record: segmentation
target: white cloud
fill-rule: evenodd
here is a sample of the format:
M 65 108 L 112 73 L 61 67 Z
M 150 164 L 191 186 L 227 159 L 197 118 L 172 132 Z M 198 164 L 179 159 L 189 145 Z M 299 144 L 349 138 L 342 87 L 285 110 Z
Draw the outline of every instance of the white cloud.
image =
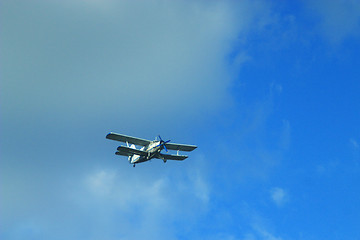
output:
M 276 188 L 271 189 L 270 194 L 271 192 L 271 198 L 276 205 L 279 206 L 279 207 L 284 205 L 288 200 L 288 195 L 284 189 L 278 187 L 274 187 Z
M 77 116 L 72 119 L 101 116 L 129 122 L 145 117 L 150 119 L 161 114 L 164 119 L 184 121 L 190 116 L 198 116 L 205 112 L 217 110 L 229 102 L 228 88 L 233 80 L 229 65 L 226 59 L 239 37 L 244 36 L 256 19 L 262 19 L 263 8 L 259 2 L 253 4 L 249 1 L 234 3 L 230 1 L 153 1 L 139 4 L 133 1 L 125 1 L 115 4 L 109 9 L 98 11 L 78 8 L 70 9 L 69 2 L 64 5 L 43 2 L 39 8 L 36 4 L 29 6 L 23 17 L 18 19 L 19 25 L 5 27 L 5 43 L 4 58 L 8 59 L 5 69 L 3 87 L 9 89 L 4 93 L 5 111 L 17 115 L 25 114 L 55 116 L 62 119 L 68 115 Z M 236 68 L 249 58 L 240 50 L 236 62 Z M 11 8 L 11 3 L 9 9 L 9 16 L 16 16 L 19 8 Z M 176 115 L 176 119 L 171 118 Z
M 113 192 L 114 183 L 116 176 L 116 175 L 115 171 L 109 171 L 101 170 L 92 175 L 87 177 L 86 180 L 86 184 L 91 192 L 96 195 L 103 196 L 110 195 L 112 190 Z
M 130 171 L 120 170 L 99 169 L 85 176 L 78 186 L 70 189 L 70 201 L 83 210 L 91 212 L 93 224 L 99 221 L 94 219 L 103 219 L 107 221 L 113 221 L 111 229 L 108 230 L 111 236 L 115 235 L 117 231 L 121 231 L 125 239 L 138 239 L 142 238 L 155 239 L 172 239 L 175 235 L 180 233 L 171 222 L 185 222 L 188 227 L 195 225 L 198 219 L 207 212 L 207 206 L 210 199 L 210 189 L 202 171 L 184 170 L 179 170 L 175 173 L 167 169 L 167 173 L 156 172 L 150 173 L 148 171 L 137 173 L 131 171 L 141 171 L 140 166 L 134 169 L 129 165 Z M 81 215 L 76 209 L 73 215 Z M 103 223 L 100 222 L 100 229 L 103 230 Z M 99 234 L 95 230 L 93 235 Z M 177 225 L 181 228 L 183 224 Z M 97 206 L 101 203 L 101 207 Z
M 26 236 L 31 238 L 76 239 L 80 236 L 85 236 L 89 239 L 176 239 L 176 235 L 181 233 L 181 229 L 190 228 L 197 225 L 198 220 L 207 214 L 209 202 L 211 198 L 210 186 L 203 171 L 199 169 L 193 170 L 182 167 L 174 168 L 169 164 L 165 165 L 152 163 L 153 165 L 133 167 L 126 164 L 126 168 L 117 170 L 105 168 L 100 168 L 86 171 L 76 176 L 72 175 L 60 179 L 55 183 L 53 178 L 49 183 L 44 183 L 41 188 L 37 182 L 33 191 L 19 193 L 21 190 L 16 182 L 17 176 L 13 179 L 9 175 L 6 180 L 13 183 L 11 189 L 2 189 L 1 202 L 3 228 L 1 230 L 0 235 L 8 239 L 22 239 Z M 191 164 L 195 168 L 199 168 L 196 162 Z M 39 181 L 32 178 L 30 182 Z M 22 198 L 13 200 L 14 196 Z
M 87 176 L 82 187 L 87 195 L 95 198 L 101 199 L 119 207 L 124 208 L 128 208 L 131 206 L 135 206 L 140 207 L 143 203 L 145 207 L 150 204 L 152 208 L 161 206 L 166 208 L 166 201 L 163 201 L 165 192 L 169 187 L 166 177 L 162 176 L 158 178 L 153 178 L 145 184 L 141 182 L 145 179 L 134 179 L 121 172 L 117 172 L 112 170 L 99 170 Z M 87 198 L 80 200 L 83 201 L 87 201 Z

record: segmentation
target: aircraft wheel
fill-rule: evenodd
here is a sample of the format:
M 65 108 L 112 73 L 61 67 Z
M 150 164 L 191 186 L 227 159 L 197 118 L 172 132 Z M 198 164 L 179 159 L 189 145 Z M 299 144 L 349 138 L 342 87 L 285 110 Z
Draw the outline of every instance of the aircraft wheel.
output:
M 135 164 L 132 166 L 135 167 Z

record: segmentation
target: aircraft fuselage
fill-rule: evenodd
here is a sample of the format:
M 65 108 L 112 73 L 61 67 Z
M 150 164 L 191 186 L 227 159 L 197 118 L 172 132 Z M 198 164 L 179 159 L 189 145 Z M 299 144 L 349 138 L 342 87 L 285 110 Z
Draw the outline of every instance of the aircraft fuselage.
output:
M 160 141 L 152 141 L 149 145 L 142 148 L 140 149 L 147 152 L 148 154 L 147 156 L 143 156 L 135 155 L 129 157 L 129 162 L 132 164 L 139 163 L 151 160 L 152 158 L 156 158 L 163 148 L 163 147 L 160 143 Z

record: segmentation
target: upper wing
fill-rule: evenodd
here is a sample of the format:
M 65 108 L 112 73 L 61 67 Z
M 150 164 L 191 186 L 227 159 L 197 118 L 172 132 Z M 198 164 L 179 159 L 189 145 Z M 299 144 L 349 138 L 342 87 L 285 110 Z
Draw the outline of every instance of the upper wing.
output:
M 170 150 L 174 150 L 187 151 L 192 151 L 198 147 L 194 145 L 179 144 L 173 143 L 166 143 L 166 148 Z
M 147 146 L 151 141 L 144 139 L 134 137 L 121 134 L 114 133 L 110 132 L 112 133 L 107 134 L 106 138 L 109 139 L 118 141 L 131 143 L 136 145 Z
M 161 153 L 159 154 L 161 159 L 170 160 L 178 160 L 180 161 L 185 159 L 189 156 L 183 155 L 177 155 L 163 154 Z
M 124 146 L 119 146 L 117 149 L 119 153 L 116 154 L 119 155 L 123 155 L 127 156 L 134 155 L 146 156 L 147 154 L 147 152 L 141 150 L 128 147 Z

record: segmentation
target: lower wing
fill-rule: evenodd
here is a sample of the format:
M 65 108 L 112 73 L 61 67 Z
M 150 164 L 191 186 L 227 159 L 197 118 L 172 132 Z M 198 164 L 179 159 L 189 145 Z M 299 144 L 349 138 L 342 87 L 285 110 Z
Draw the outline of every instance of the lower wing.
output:
M 166 143 L 166 148 L 170 150 L 181 151 L 192 151 L 198 147 L 194 145 L 181 144 L 173 143 Z
M 160 158 L 164 160 L 176 160 L 181 161 L 187 158 L 189 156 L 183 155 L 178 155 L 164 154 L 160 153 L 159 155 L 159 159 Z

